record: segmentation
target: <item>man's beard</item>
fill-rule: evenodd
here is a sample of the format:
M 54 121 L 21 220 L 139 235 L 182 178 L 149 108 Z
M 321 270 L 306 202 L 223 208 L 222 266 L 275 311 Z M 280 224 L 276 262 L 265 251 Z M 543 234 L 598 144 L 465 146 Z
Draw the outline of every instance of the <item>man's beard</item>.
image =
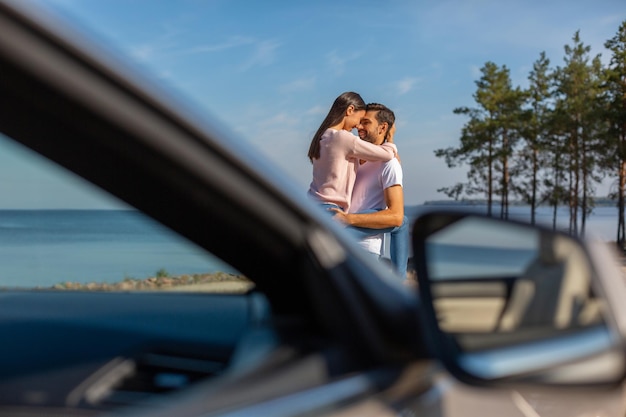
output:
M 368 132 L 362 139 L 363 140 L 371 143 L 375 143 L 377 138 L 376 137 L 374 134 Z

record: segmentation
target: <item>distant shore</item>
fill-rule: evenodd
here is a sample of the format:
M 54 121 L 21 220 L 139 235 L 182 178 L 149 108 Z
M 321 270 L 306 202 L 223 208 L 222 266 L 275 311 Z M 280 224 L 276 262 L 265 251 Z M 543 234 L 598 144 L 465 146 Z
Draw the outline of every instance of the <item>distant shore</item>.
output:
M 488 202 L 484 199 L 461 199 L 457 200 L 449 199 L 445 199 L 441 200 L 427 200 L 422 205 L 428 206 L 432 205 L 445 206 L 486 206 Z M 617 200 L 600 197 L 593 198 L 594 207 L 617 207 Z M 508 203 L 509 206 L 530 206 L 530 204 L 526 202 L 518 200 L 513 200 Z M 500 207 L 500 200 L 493 200 L 491 204 L 495 207 Z M 537 205 L 540 207 L 551 207 L 551 205 L 546 203 Z M 566 205 L 560 205 L 564 207 Z
M 87 291 L 164 291 L 217 292 L 245 292 L 254 286 L 252 282 L 244 276 L 221 272 L 216 273 L 173 276 L 150 277 L 143 279 L 139 279 L 127 278 L 122 281 L 114 283 L 103 283 L 93 282 L 89 283 L 67 282 L 59 283 L 49 288 L 38 287 L 37 289 L 70 290 Z

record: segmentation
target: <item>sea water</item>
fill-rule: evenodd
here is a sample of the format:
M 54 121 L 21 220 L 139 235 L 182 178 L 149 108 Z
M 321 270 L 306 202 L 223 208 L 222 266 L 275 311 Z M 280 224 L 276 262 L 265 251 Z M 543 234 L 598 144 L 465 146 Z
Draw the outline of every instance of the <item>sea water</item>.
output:
M 617 207 L 607 206 L 600 206 L 594 208 L 592 213 L 586 218 L 585 232 L 586 236 L 596 238 L 607 241 L 616 241 L 617 233 L 618 212 Z M 418 216 L 426 212 L 436 210 L 454 210 L 471 211 L 479 213 L 486 214 L 487 210 L 486 205 L 469 205 L 459 204 L 441 205 L 429 204 L 425 205 L 410 206 L 405 209 L 407 217 L 412 221 Z M 553 223 L 553 207 L 541 206 L 536 209 L 535 217 L 537 224 L 551 228 Z M 524 222 L 529 222 L 531 217 L 530 210 L 530 206 L 518 205 L 514 205 L 509 207 L 509 218 Z M 569 228 L 569 208 L 564 206 L 557 207 L 556 226 L 558 230 L 567 232 Z M 495 217 L 499 217 L 500 208 L 497 204 L 492 207 L 492 213 Z M 581 230 L 582 223 L 579 217 L 578 222 L 578 229 Z
M 215 271 L 237 272 L 213 256 L 136 211 L 130 210 L 0 210 L 0 287 L 46 287 L 65 282 L 117 282 L 127 278 L 141 279 L 157 275 L 158 271 L 172 275 L 217 272 Z
M 46 287 L 65 282 L 117 282 L 127 278 L 141 279 L 156 275 L 158 271 L 165 271 L 170 275 L 205 273 L 220 271 L 238 273 L 233 268 L 136 211 L 130 210 L 0 210 L 0 287 Z M 613 207 L 597 207 L 587 221 L 587 232 L 605 240 L 615 240 L 617 224 L 617 209 Z M 450 209 L 450 206 L 419 205 L 406 208 L 407 216 L 413 221 L 420 213 L 439 208 Z M 548 207 L 540 207 L 537 212 L 538 223 L 550 226 L 552 222 L 552 210 Z M 515 206 L 510 209 L 512 219 L 526 220 L 530 218 L 528 207 Z M 568 228 L 568 208 L 559 208 L 558 223 L 560 228 Z M 457 206 L 453 208 L 486 212 L 485 206 Z

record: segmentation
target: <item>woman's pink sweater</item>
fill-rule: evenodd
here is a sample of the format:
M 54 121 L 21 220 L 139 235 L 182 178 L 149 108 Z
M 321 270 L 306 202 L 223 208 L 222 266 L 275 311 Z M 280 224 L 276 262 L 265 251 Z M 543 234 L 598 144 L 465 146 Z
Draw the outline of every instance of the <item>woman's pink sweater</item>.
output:
M 338 204 L 346 213 L 349 208 L 359 159 L 370 161 L 388 161 L 393 159 L 397 150 L 394 144 L 387 143 L 376 145 L 362 140 L 351 132 L 344 130 L 326 129 L 320 141 L 320 157 L 313 160 L 313 178 L 308 192 L 309 196 L 321 202 Z

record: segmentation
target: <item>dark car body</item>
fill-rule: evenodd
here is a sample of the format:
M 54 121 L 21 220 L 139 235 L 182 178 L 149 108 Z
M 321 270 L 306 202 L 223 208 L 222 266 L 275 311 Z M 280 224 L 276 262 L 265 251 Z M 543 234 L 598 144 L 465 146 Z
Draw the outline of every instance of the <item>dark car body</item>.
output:
M 53 19 L 18 2 L 1 2 L 0 7 L 0 131 L 7 137 L 31 149 L 107 191 L 244 273 L 254 284 L 253 290 L 238 294 L 10 290 L 0 293 L 0 330 L 4 335 L 0 350 L 0 415 L 90 416 L 95 415 L 168 416 L 248 415 L 252 416 L 339 415 L 444 415 L 440 378 L 445 375 L 428 339 L 433 335 L 421 321 L 420 299 L 415 289 L 404 285 L 386 269 L 364 253 L 349 236 L 271 165 L 242 144 L 229 130 L 187 105 L 184 101 L 159 89 L 117 59 L 101 52 Z

